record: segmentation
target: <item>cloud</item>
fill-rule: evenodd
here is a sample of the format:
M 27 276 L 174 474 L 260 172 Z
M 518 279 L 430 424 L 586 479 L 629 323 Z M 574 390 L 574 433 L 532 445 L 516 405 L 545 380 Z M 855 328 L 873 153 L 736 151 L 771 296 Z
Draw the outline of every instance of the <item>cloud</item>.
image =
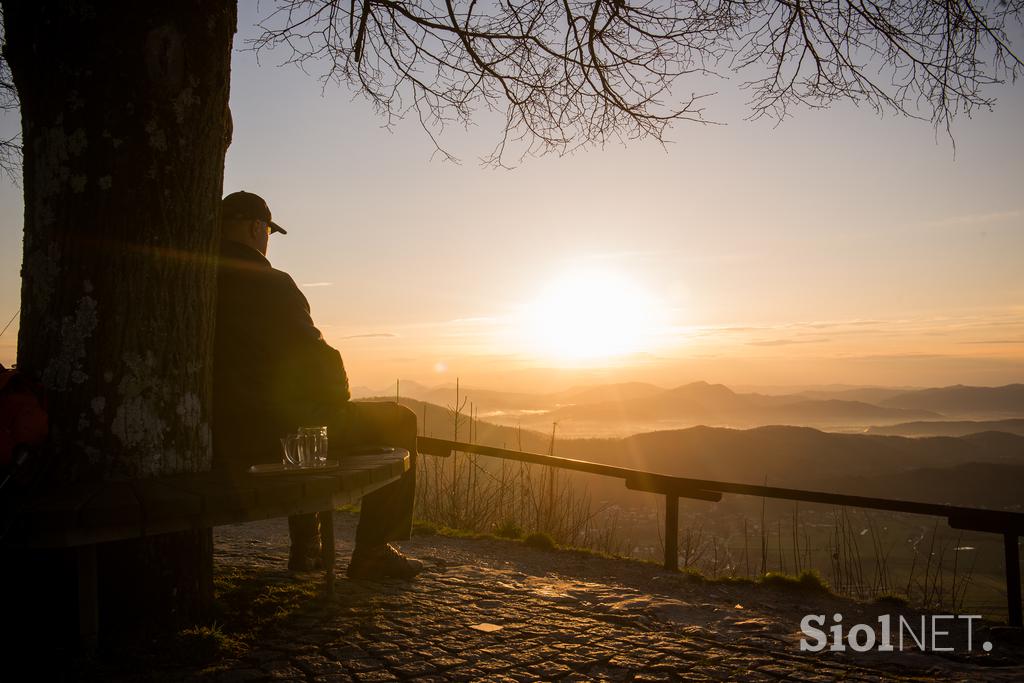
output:
M 495 322 L 497 318 L 491 317 L 469 317 L 465 318 L 459 318 L 450 320 L 442 324 L 485 324 Z
M 793 339 L 781 339 L 754 341 L 747 342 L 747 345 L 754 346 L 761 346 L 765 347 L 780 346 L 796 344 L 816 343 L 827 342 L 830 340 L 826 338 L 810 339 Z
M 333 282 L 312 282 L 310 283 L 304 283 L 300 284 L 300 287 L 306 288 L 327 287 L 335 285 Z
M 991 340 L 969 341 L 965 341 L 959 342 L 960 344 L 973 345 L 1005 344 L 1024 344 L 1024 339 L 1020 339 L 1016 340 Z
M 926 353 L 890 353 L 839 355 L 837 358 L 842 360 L 861 361 L 896 361 L 900 362 L 905 361 L 933 360 L 938 359 L 961 360 L 960 356 L 955 356 L 946 354 Z
M 766 331 L 773 329 L 769 327 L 735 326 L 713 327 L 715 326 L 693 328 L 688 326 L 684 326 L 669 331 L 676 334 L 680 334 L 700 336 L 713 336 L 723 334 L 735 334 L 740 335 L 753 332 Z
M 397 338 L 399 335 L 392 333 L 366 333 L 364 334 L 351 335 L 342 337 L 342 339 L 349 339 L 372 338 Z
M 805 326 L 816 329 L 824 329 L 842 327 L 865 326 L 884 325 L 884 321 L 874 320 L 869 320 L 853 319 L 855 320 L 841 321 L 813 322 L 807 323 L 795 323 L 790 325 L 790 327 L 798 327 Z

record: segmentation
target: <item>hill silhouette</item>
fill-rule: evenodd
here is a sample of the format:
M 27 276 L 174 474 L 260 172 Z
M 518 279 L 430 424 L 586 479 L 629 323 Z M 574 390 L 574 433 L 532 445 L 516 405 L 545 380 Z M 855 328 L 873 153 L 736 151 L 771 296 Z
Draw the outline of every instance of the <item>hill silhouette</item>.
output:
M 919 390 L 879 387 L 821 389 L 778 394 L 739 393 L 724 385 L 699 381 L 668 389 L 647 383 L 633 382 L 575 387 L 552 393 L 508 392 L 461 386 L 459 398 L 469 397 L 479 415 L 505 425 L 522 425 L 547 433 L 553 421 L 563 422 L 561 430 L 578 436 L 601 435 L 623 436 L 632 433 L 693 426 L 700 424 L 739 427 L 787 424 L 851 431 L 917 421 L 938 422 L 950 416 L 958 421 L 986 419 L 1024 418 L 1024 384 L 989 387 L 958 386 Z M 456 400 L 455 384 L 432 387 L 404 380 L 401 384 L 402 396 L 442 406 L 453 406 Z M 394 397 L 393 387 L 374 392 L 363 387 L 352 390 L 355 396 Z
M 584 387 L 575 387 L 563 392 L 551 395 L 562 403 L 587 404 L 604 402 L 640 399 L 654 396 L 663 393 L 665 389 L 652 384 L 637 382 L 630 382 Z
M 906 478 L 913 481 L 912 486 L 905 481 L 885 474 L 859 476 L 833 482 L 823 481 L 823 486 L 829 490 L 844 488 L 855 490 L 864 495 L 894 498 L 915 498 L 914 491 L 926 492 L 927 501 L 958 505 L 1020 511 L 1024 507 L 1019 485 L 1009 483 L 1024 481 L 1024 465 L 1003 464 L 983 462 L 969 462 L 944 468 L 934 467 L 915 468 L 906 474 Z
M 700 427 L 635 435 L 624 439 L 571 439 L 556 444 L 556 455 L 592 460 L 678 476 L 758 484 L 768 481 L 770 485 L 828 491 L 860 495 L 884 495 L 927 502 L 945 502 L 986 507 L 1024 504 L 1019 482 L 1024 480 L 1024 437 L 994 431 L 960 438 L 948 437 L 911 438 L 857 434 L 834 434 L 803 427 L 772 426 L 745 430 L 709 427 Z M 1004 477 L 994 476 L 993 469 L 979 465 L 1000 465 Z M 605 495 L 615 495 L 613 488 L 603 489 Z
M 476 407 L 483 412 L 514 410 L 547 410 L 556 402 L 551 395 L 504 391 L 462 386 L 458 393 L 460 399 L 470 396 Z M 409 398 L 442 406 L 454 405 L 456 398 L 456 384 L 429 387 L 412 381 L 402 380 L 399 385 L 400 399 Z M 395 385 L 391 387 L 375 390 L 364 387 L 353 388 L 353 396 L 360 398 L 395 398 Z
M 905 389 L 878 387 L 862 387 L 856 388 L 829 390 L 807 390 L 801 391 L 793 395 L 815 400 L 830 400 L 834 399 L 878 404 L 883 400 L 907 393 Z
M 497 424 L 482 419 L 473 421 L 473 438 L 476 442 L 493 446 L 533 452 L 547 452 L 550 444 L 550 433 L 546 434 L 538 431 Z M 400 403 L 416 413 L 421 435 L 454 440 L 455 436 L 453 412 L 447 407 L 401 396 Z M 457 436 L 460 441 L 471 441 L 469 416 L 464 413 L 461 417 Z M 394 396 L 376 396 L 359 399 L 367 401 L 382 402 L 394 401 Z
M 873 426 L 866 431 L 870 434 L 908 436 L 964 436 L 989 431 L 1004 432 L 1024 436 L 1024 419 L 1014 419 L 987 421 L 919 421 L 886 426 Z
M 979 415 L 988 415 L 1024 416 L 1024 384 L 1011 384 L 999 387 L 976 387 L 960 385 L 907 392 L 881 400 L 880 404 L 887 407 L 934 411 L 950 416 L 969 417 Z
M 590 453 L 589 459 L 681 476 L 761 483 L 765 476 L 778 485 L 801 485 L 876 472 L 900 473 L 921 467 L 946 467 L 974 461 L 1024 465 L 1024 437 L 1000 433 L 986 433 L 963 438 L 935 437 L 912 439 L 903 437 L 829 433 L 805 427 L 771 426 L 742 430 L 702 426 L 686 429 L 640 434 L 622 439 L 571 439 L 558 443 L 558 455 L 582 458 L 584 453 Z
M 1019 483 L 1024 480 L 1024 436 L 994 430 L 957 437 L 943 436 L 914 438 L 871 434 L 838 434 L 805 427 L 775 425 L 743 430 L 705 426 L 638 434 L 624 438 L 556 438 L 554 455 L 679 476 L 759 484 L 766 480 L 771 485 L 987 507 L 1010 507 L 1024 503 Z M 517 450 L 547 453 L 551 445 L 551 434 L 476 420 L 471 439 L 479 443 Z M 402 404 L 415 411 L 427 435 L 443 438 L 454 437 L 452 413 L 448 408 L 403 397 Z M 621 481 L 593 477 L 587 481 L 595 496 L 615 499 L 624 492 Z M 469 420 L 460 422 L 459 440 L 471 441 Z
M 940 414 L 918 409 L 883 407 L 858 401 L 828 400 L 811 400 L 794 396 L 770 396 L 759 394 L 737 394 L 724 385 L 698 382 L 635 399 L 568 406 L 551 411 L 544 416 L 551 420 L 567 420 L 636 423 L 673 420 L 679 422 L 736 426 L 751 426 L 771 424 L 823 425 L 888 421 L 902 421 L 921 418 L 940 418 Z

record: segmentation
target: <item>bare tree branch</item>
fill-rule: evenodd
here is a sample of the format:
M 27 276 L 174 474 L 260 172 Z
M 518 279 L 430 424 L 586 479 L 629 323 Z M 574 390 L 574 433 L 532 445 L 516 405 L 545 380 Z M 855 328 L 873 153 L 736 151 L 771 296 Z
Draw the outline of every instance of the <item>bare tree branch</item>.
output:
M 13 81 L 10 69 L 5 57 L 5 47 L 6 43 L 4 29 L 3 12 L 0 8 L 0 116 L 5 116 L 12 113 L 17 114 L 20 110 L 18 97 Z M 0 138 L 0 174 L 4 175 L 13 183 L 17 184 L 20 179 L 22 157 L 21 132 L 9 138 Z
M 370 100 L 389 126 L 412 110 L 437 145 L 435 134 L 454 122 L 467 125 L 478 110 L 504 111 L 506 131 L 486 161 L 503 166 L 511 142 L 521 144 L 522 155 L 572 151 L 578 147 L 634 138 L 663 140 L 667 127 L 679 119 L 705 123 L 701 95 L 678 96 L 672 91 L 688 80 L 705 89 L 708 75 L 746 74 L 743 85 L 750 93 L 750 118 L 786 118 L 795 106 L 824 107 L 841 98 L 929 121 L 948 130 L 954 116 L 993 106 L 988 86 L 1016 77 L 1022 65 L 1006 33 L 1007 26 L 1021 21 L 1023 0 L 780 0 L 373 0 L 284 0 L 259 24 L 263 33 L 250 44 L 258 52 L 283 46 L 289 52 L 285 62 L 320 68 L 324 82 L 346 83 Z

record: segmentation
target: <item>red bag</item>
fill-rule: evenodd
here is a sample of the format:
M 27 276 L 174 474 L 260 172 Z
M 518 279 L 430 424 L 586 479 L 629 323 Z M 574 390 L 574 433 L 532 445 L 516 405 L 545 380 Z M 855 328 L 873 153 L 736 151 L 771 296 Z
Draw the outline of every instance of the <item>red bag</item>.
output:
M 48 415 L 42 386 L 14 369 L 8 369 L 0 364 L 0 466 L 10 466 L 16 448 L 24 446 L 33 447 L 43 445 L 48 433 Z

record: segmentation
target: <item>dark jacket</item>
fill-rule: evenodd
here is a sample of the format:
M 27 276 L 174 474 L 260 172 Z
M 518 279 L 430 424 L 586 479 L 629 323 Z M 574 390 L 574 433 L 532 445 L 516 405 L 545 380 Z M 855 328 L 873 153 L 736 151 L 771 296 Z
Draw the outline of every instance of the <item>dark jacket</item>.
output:
M 279 438 L 303 425 L 323 424 L 323 417 L 347 402 L 350 396 L 347 376 L 339 352 L 327 344 L 312 321 L 308 302 L 289 275 L 272 267 L 265 257 L 250 247 L 226 240 L 222 245 L 218 267 L 218 292 L 214 355 L 213 420 L 214 467 L 240 471 L 257 462 L 280 462 Z

